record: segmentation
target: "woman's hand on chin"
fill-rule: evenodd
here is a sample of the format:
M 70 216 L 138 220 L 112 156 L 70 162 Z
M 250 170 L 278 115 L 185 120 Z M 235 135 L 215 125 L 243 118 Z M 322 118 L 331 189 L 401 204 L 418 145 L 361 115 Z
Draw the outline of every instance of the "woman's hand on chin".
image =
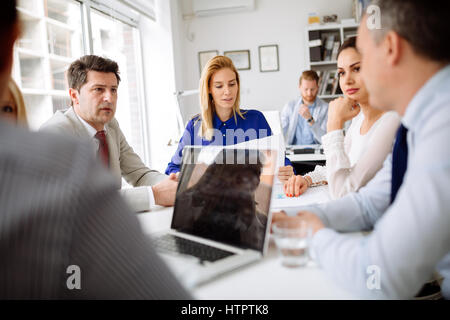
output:
M 342 129 L 346 121 L 350 120 L 359 114 L 360 110 L 360 106 L 356 101 L 351 99 L 347 97 L 340 97 L 330 102 L 328 110 L 327 132 L 329 132 Z

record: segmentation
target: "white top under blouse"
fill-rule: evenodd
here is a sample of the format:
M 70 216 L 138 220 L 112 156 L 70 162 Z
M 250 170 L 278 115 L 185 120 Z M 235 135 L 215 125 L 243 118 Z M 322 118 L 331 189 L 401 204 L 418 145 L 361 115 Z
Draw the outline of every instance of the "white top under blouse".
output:
M 362 135 L 360 132 L 364 117 L 362 110 L 353 120 L 345 136 L 343 130 L 335 130 L 326 134 L 322 138 L 323 147 L 326 158 L 326 166 L 316 166 L 315 170 L 306 174 L 311 177 L 313 183 L 327 181 L 329 186 L 330 194 L 332 198 L 339 198 L 350 192 L 356 191 L 367 183 L 381 168 L 386 156 L 391 152 L 396 132 L 400 123 L 400 119 L 397 113 L 392 111 L 384 113 L 372 126 L 366 134 Z

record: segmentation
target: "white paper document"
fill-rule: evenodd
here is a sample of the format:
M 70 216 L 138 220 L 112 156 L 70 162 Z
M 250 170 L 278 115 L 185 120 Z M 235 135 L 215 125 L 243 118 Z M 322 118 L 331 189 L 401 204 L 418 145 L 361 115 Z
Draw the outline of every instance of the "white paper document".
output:
M 328 190 L 328 186 L 311 187 L 304 193 L 298 197 L 287 197 L 283 190 L 283 185 L 279 183 L 276 183 L 273 188 L 271 206 L 271 210 L 291 208 L 315 204 L 323 203 L 331 200 Z

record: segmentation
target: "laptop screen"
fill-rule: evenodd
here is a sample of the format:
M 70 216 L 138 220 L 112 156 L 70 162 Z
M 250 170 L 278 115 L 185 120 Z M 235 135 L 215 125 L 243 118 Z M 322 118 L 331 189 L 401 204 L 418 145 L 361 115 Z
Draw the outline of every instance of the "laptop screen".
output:
M 276 151 L 271 150 L 241 149 L 217 147 L 204 147 L 186 146 L 183 151 L 183 160 L 172 221 L 172 229 L 204 238 L 246 249 L 252 249 L 263 252 L 268 221 L 276 157 Z

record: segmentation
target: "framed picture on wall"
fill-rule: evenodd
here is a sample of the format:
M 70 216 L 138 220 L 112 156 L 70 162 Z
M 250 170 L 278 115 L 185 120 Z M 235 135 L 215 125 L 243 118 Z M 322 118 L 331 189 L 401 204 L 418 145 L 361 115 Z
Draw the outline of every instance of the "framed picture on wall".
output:
M 263 46 L 259 46 L 259 60 L 260 72 L 272 72 L 279 71 L 278 45 L 265 45 Z
M 219 51 L 217 50 L 211 50 L 207 51 L 202 51 L 198 53 L 199 64 L 199 68 L 200 74 L 201 74 L 204 67 L 209 60 L 219 54 Z
M 237 50 L 235 51 L 226 51 L 225 50 L 224 55 L 230 58 L 233 62 L 237 70 L 249 70 L 251 69 L 250 58 L 250 50 Z

